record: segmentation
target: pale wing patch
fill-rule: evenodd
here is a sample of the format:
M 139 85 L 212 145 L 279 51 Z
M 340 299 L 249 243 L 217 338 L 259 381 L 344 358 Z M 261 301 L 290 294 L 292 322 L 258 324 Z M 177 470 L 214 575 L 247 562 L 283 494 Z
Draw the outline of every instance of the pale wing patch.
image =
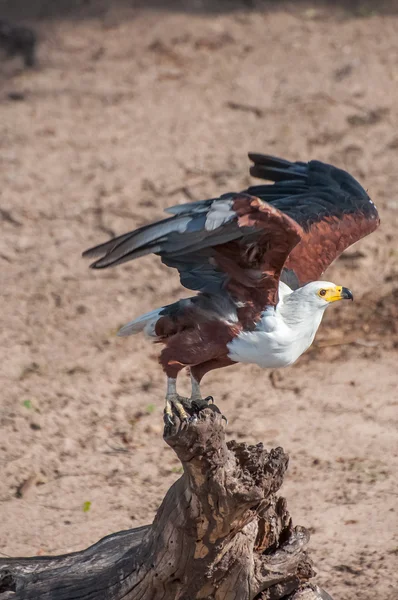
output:
M 224 201 L 218 201 L 213 203 L 210 208 L 206 216 L 205 227 L 205 231 L 212 231 L 216 229 L 226 223 L 236 218 L 236 212 L 232 209 L 233 201 L 231 200 L 226 200 Z
M 117 335 L 121 337 L 132 335 L 143 331 L 147 336 L 152 337 L 156 336 L 155 331 L 155 325 L 159 318 L 160 314 L 163 309 L 163 307 L 142 315 L 136 319 L 130 322 L 125 325 L 118 331 Z

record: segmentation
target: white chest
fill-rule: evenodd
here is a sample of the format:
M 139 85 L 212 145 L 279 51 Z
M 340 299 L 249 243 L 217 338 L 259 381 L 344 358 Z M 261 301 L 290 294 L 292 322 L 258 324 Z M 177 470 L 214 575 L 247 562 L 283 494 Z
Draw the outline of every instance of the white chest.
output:
M 264 316 L 256 331 L 242 332 L 228 344 L 229 358 L 236 362 L 253 363 L 266 368 L 273 368 L 284 367 L 293 364 L 310 346 L 314 338 L 319 323 L 308 323 L 305 327 L 301 326 L 293 327 L 289 326 L 277 316 Z

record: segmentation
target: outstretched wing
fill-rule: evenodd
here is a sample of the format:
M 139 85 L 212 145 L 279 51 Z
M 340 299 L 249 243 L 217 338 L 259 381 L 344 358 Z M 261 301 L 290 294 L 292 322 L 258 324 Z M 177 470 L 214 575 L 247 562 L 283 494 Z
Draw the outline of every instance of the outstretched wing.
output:
M 254 194 L 289 216 L 301 226 L 304 232 L 301 240 L 292 251 L 286 263 L 281 279 L 294 288 L 319 279 L 324 271 L 346 248 L 375 230 L 379 224 L 379 216 L 375 206 L 362 186 L 349 174 L 343 170 L 315 160 L 306 163 L 300 162 L 292 163 L 286 160 L 250 152 L 249 157 L 254 163 L 250 170 L 251 175 L 274 182 L 274 184 L 253 186 L 248 189 L 247 193 Z
M 182 285 L 189 289 L 196 290 L 206 293 L 219 293 L 226 289 L 231 293 L 235 300 L 251 308 L 253 313 L 263 310 L 267 305 L 277 305 L 279 277 L 287 257 L 301 238 L 303 233 L 300 226 L 290 217 L 268 203 L 246 193 L 238 194 L 226 194 L 219 198 L 176 206 L 168 209 L 174 216 L 123 235 L 84 252 L 83 256 L 103 256 L 92 264 L 92 268 L 106 268 L 152 253 L 160 255 L 164 264 L 178 269 Z

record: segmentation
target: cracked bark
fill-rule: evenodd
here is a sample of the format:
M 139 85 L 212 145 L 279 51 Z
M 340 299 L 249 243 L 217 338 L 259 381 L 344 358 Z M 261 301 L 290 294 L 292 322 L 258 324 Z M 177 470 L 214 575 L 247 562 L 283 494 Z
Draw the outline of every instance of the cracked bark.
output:
M 112 534 L 85 550 L 64 556 L 0 559 L 0 600 L 193 600 L 331 600 L 330 596 L 309 581 L 314 575 L 311 562 L 305 550 L 310 535 L 303 527 L 294 527 L 284 499 L 276 494 L 282 483 L 289 459 L 281 448 L 266 451 L 261 443 L 254 446 L 225 440 L 225 422 L 216 407 L 209 407 L 200 413 L 197 419 L 189 424 L 179 423 L 165 430 L 164 439 L 173 449 L 183 465 L 184 475 L 169 488 L 152 525 Z

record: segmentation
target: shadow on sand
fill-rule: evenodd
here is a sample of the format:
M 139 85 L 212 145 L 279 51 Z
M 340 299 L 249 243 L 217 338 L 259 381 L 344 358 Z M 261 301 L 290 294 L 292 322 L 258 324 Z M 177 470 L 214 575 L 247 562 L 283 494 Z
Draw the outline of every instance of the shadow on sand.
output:
M 283 9 L 290 10 L 297 8 L 302 9 L 314 9 L 335 8 L 344 18 L 367 17 L 375 13 L 380 14 L 398 14 L 398 2 L 394 0 L 298 0 L 288 2 L 284 0 L 0 0 L 0 18 L 7 18 L 16 21 L 31 21 L 62 18 L 77 20 L 88 18 L 99 18 L 104 17 L 110 12 L 121 10 L 124 18 L 133 17 L 137 10 L 148 10 L 182 12 L 196 14 L 217 14 L 238 11 L 253 11 L 270 12 Z

